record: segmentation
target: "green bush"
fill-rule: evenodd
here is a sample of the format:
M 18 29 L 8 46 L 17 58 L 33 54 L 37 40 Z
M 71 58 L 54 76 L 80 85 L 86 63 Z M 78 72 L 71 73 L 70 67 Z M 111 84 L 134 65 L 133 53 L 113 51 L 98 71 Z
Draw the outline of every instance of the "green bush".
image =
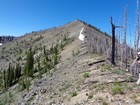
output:
M 89 77 L 89 73 L 85 72 L 83 75 L 84 79 L 85 78 Z
M 77 92 L 75 91 L 71 93 L 71 95 L 72 97 L 77 96 Z
M 122 86 L 116 85 L 112 86 L 112 87 L 111 91 L 112 95 L 119 94 L 123 94 L 123 90 Z
M 102 105 L 108 105 L 108 104 L 104 99 Z
M 133 81 L 133 78 L 130 76 L 129 75 L 126 79 L 127 82 L 129 82 Z
M 25 89 L 29 90 L 30 84 L 31 86 L 29 78 L 25 77 L 21 77 L 18 82 L 18 87 L 19 91 L 23 91 Z
M 88 96 L 88 99 L 92 99 L 93 98 L 93 94 L 91 92 Z
M 26 85 L 23 77 L 21 77 L 18 82 L 18 87 L 19 91 L 23 91 L 26 87 Z

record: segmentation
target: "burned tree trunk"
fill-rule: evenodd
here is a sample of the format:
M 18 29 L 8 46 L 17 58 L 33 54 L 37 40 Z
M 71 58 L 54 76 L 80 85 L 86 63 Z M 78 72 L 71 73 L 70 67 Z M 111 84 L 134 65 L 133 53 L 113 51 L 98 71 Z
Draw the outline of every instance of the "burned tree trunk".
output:
M 122 26 L 115 26 L 112 21 L 112 17 L 111 16 L 111 20 L 112 34 L 112 55 L 111 62 L 113 65 L 117 65 L 115 63 L 115 39 L 116 41 L 115 34 L 115 28 L 122 28 Z
M 111 16 L 111 20 L 112 32 L 112 55 L 111 62 L 114 66 L 115 64 L 115 26 L 112 22 L 112 18 Z

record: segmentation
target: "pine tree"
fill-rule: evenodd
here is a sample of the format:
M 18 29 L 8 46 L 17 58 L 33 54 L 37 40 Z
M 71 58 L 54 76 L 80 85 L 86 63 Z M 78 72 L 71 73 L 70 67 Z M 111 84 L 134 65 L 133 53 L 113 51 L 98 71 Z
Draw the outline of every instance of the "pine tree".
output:
M 53 43 L 50 49 L 50 53 L 52 54 L 54 50 Z
M 62 51 L 64 47 L 64 46 L 62 41 L 61 40 L 60 47 Z
M 58 55 L 58 43 L 53 49 L 53 53 L 56 55 Z
M 10 81 L 11 77 L 10 76 L 11 67 L 10 66 L 10 62 L 7 70 L 7 76 L 6 74 L 7 78 L 6 81 L 7 79 L 6 83 L 7 81 L 7 86 L 11 85 L 10 84 L 11 79 Z
M 32 77 L 34 72 L 33 71 L 34 59 L 32 49 L 30 48 L 27 54 L 26 62 L 24 75 L 25 74 L 27 76 L 31 76 Z
M 18 81 L 21 76 L 21 67 L 19 63 L 20 62 L 16 63 L 15 72 L 15 82 L 17 79 Z
M 44 55 L 46 55 L 46 50 L 44 45 L 43 48 Z
M 14 81 L 14 68 L 11 64 L 10 69 L 10 85 L 8 86 L 11 86 Z
M 0 85 L 0 90 L 3 89 L 4 83 L 3 79 L 2 70 L 0 68 L 0 82 L 1 80 Z
M 53 57 L 53 63 L 54 65 L 58 64 L 58 46 L 57 44 L 54 48 L 53 54 L 54 52 Z
M 10 62 L 9 65 L 10 66 L 8 66 L 6 78 L 7 78 L 6 81 L 7 86 L 11 86 L 14 81 L 14 68 L 11 64 Z
M 18 86 L 19 90 L 20 91 L 24 90 L 26 87 L 26 86 L 25 82 L 24 77 L 20 77 L 18 82 Z
M 53 63 L 54 61 L 54 65 L 58 64 L 58 56 L 54 54 L 53 61 L 54 59 Z
M 30 82 L 29 78 L 26 78 L 26 88 L 29 92 Z
M 6 71 L 4 69 L 3 74 L 4 86 L 5 90 L 7 87 L 7 80 L 6 75 Z
M 37 62 L 37 69 L 39 78 L 41 78 L 42 74 L 41 66 L 40 61 L 40 57 L 39 56 L 36 58 Z
M 48 73 L 47 72 L 49 68 L 49 60 L 48 53 L 49 51 L 46 52 L 45 45 L 44 47 L 44 52 L 43 50 L 44 54 L 44 58 L 43 63 L 44 69 L 44 73 Z
M 0 85 L 0 91 L 2 89 L 3 81 L 1 73 L 0 74 L 0 82 L 1 80 Z

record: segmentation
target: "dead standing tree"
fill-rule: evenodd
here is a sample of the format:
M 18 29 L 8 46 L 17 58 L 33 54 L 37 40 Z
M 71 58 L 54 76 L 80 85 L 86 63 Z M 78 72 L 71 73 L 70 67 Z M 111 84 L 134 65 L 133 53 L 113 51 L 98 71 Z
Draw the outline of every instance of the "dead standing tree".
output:
M 115 39 L 116 41 L 115 34 L 115 28 L 122 28 L 122 26 L 115 26 L 112 21 L 112 17 L 111 16 L 111 20 L 112 34 L 112 55 L 111 62 L 113 65 L 117 65 L 115 63 Z
M 126 69 L 127 67 L 127 50 L 126 37 L 127 23 L 127 5 L 124 12 L 124 35 L 123 48 L 123 54 L 125 66 Z
M 136 22 L 135 35 L 135 48 L 136 52 L 138 52 L 139 38 L 139 7 L 138 9 L 139 4 L 139 0 L 137 0 L 136 5 L 137 5 L 136 14 Z
M 130 68 L 130 70 L 132 74 L 132 75 L 137 76 L 138 76 L 139 72 L 139 70 L 137 68 L 137 54 L 139 46 L 139 33 L 140 35 L 139 26 L 139 0 L 137 0 L 136 3 L 137 7 L 136 8 L 136 22 L 135 35 L 135 44 L 134 42 L 135 46 L 135 52 L 136 58 L 133 62 Z

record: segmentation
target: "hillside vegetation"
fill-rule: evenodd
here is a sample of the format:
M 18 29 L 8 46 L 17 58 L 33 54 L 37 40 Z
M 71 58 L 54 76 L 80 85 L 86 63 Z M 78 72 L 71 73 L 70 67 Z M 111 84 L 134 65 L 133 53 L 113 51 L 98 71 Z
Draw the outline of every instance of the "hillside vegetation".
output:
M 1 46 L 0 47 L 0 65 L 1 69 L 0 74 L 0 105 L 10 104 L 13 105 L 95 105 L 99 104 L 106 105 L 116 105 L 121 104 L 123 105 L 136 104 L 140 103 L 139 86 L 135 84 L 135 80 L 130 73 L 122 69 L 119 65 L 115 66 L 111 65 L 109 61 L 111 53 L 111 37 L 107 34 L 102 32 L 98 29 L 84 22 L 77 20 L 63 26 L 46 30 L 44 30 L 27 34 L 12 41 Z M 85 29 L 84 33 L 87 37 L 84 44 L 78 38 L 79 33 L 83 26 Z M 119 50 L 117 50 L 118 55 L 117 62 L 119 62 L 120 56 Z M 117 46 L 121 46 L 118 43 Z

